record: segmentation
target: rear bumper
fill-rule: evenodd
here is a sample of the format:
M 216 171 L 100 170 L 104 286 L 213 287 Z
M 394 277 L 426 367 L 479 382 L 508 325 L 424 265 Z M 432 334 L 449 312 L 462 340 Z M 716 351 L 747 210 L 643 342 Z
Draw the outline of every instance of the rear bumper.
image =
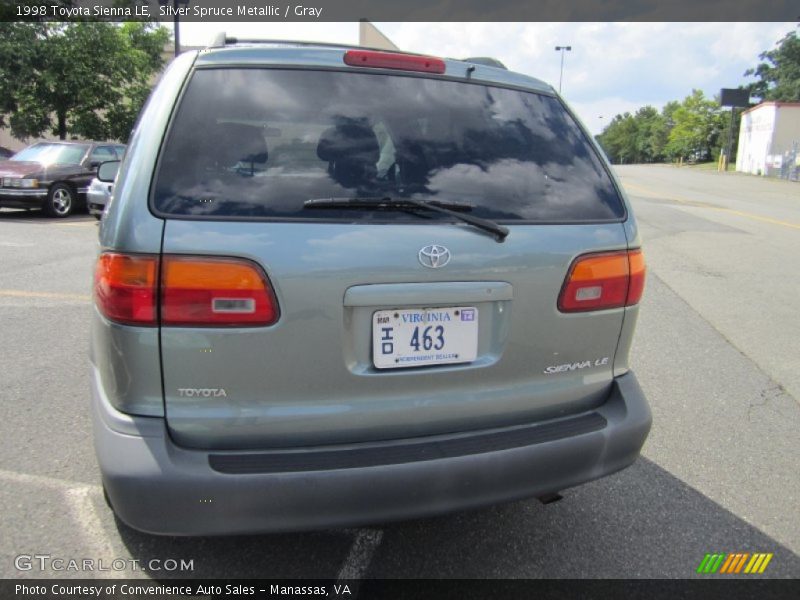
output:
M 213 452 L 180 448 L 171 441 L 162 418 L 128 416 L 113 409 L 93 378 L 93 418 L 95 447 L 104 483 L 117 515 L 132 528 L 155 534 L 205 535 L 292 531 L 356 525 L 431 515 L 559 491 L 615 472 L 634 463 L 651 427 L 651 412 L 633 372 L 615 379 L 606 403 L 589 413 L 527 426 L 412 440 L 394 441 L 371 448 L 355 445 L 263 453 Z

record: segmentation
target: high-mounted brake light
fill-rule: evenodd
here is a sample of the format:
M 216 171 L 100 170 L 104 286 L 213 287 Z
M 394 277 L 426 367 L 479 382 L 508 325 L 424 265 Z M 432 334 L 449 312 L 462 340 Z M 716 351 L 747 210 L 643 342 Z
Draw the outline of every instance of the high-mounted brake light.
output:
M 600 310 L 634 305 L 640 301 L 644 287 L 646 270 L 643 255 L 640 249 L 635 250 L 587 254 L 579 257 L 572 264 L 558 300 L 558 307 L 561 312 L 578 312 Z
M 158 266 L 157 256 L 137 255 L 128 255 L 113 253 L 104 253 L 98 259 L 95 270 L 94 291 L 95 301 L 98 308 L 108 319 L 126 324 L 145 326 L 156 326 L 156 286 Z
M 162 265 L 161 290 L 162 295 L 161 324 L 167 326 L 261 326 L 273 324 L 278 318 L 277 303 L 271 288 L 259 266 L 247 259 L 183 256 L 164 256 Z
M 441 58 L 386 52 L 363 50 L 348 50 L 344 55 L 344 63 L 350 66 L 363 67 L 382 68 L 443 74 L 445 70 L 445 63 Z
M 235 258 L 167 255 L 160 260 L 157 255 L 133 255 L 104 252 L 98 259 L 95 272 L 95 300 L 100 312 L 110 320 L 129 325 L 154 326 L 159 324 L 157 307 L 159 288 L 159 266 L 161 273 L 161 297 L 160 324 L 166 326 L 186 326 L 233 327 L 262 326 L 273 324 L 278 319 L 278 306 L 272 289 L 262 269 L 255 263 L 248 260 Z

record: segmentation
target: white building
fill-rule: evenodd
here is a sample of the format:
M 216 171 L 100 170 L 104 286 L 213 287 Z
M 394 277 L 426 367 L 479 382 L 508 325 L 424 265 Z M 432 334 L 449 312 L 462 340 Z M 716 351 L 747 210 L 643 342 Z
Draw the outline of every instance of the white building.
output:
M 797 171 L 797 162 L 800 158 L 800 103 L 776 102 L 771 101 L 762 103 L 743 112 L 741 120 L 736 165 L 736 171 L 759 175 L 783 176 L 787 178 L 786 172 Z

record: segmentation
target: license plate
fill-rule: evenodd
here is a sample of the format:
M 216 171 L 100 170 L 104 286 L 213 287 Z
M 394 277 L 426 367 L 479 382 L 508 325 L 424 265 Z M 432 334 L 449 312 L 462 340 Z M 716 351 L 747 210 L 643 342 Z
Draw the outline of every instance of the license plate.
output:
M 477 358 L 478 310 L 474 307 L 453 307 L 449 308 L 406 309 L 376 311 L 373 315 L 373 362 L 376 368 L 385 369 L 471 362 Z

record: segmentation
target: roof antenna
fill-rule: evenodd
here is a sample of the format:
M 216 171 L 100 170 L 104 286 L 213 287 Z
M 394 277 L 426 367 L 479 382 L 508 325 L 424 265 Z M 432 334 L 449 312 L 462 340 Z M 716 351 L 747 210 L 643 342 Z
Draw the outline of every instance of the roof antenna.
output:
M 476 65 L 470 65 L 467 67 L 466 74 L 466 78 L 469 79 L 471 78 L 472 74 L 476 69 Z

